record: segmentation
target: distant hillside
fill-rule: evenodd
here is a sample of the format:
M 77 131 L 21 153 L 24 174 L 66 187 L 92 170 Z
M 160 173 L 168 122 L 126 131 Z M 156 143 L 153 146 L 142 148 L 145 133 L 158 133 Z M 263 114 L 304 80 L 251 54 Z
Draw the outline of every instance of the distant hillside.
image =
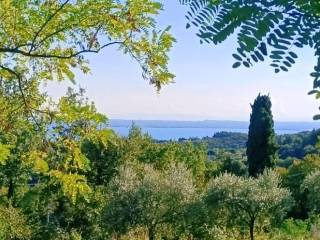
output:
M 219 133 L 215 133 L 212 137 L 199 138 L 185 139 L 179 139 L 179 142 L 182 142 L 191 140 L 192 142 L 199 143 L 205 143 L 208 147 L 210 150 L 218 148 L 220 149 L 235 150 L 243 148 L 247 147 L 246 146 L 247 138 L 248 138 L 247 134 L 243 133 L 229 132 L 217 132 Z
M 303 158 L 306 154 L 315 153 L 317 140 L 320 135 L 320 130 L 307 131 L 294 134 L 286 134 L 277 136 L 277 142 L 279 145 L 279 156 L 281 159 L 285 159 L 289 157 L 299 158 L 299 159 Z M 220 132 L 215 134 L 211 137 L 200 138 L 184 139 L 179 139 L 180 142 L 188 141 L 190 140 L 195 143 L 205 143 L 208 147 L 208 152 L 213 151 L 216 149 L 237 150 L 241 149 L 246 148 L 247 134 L 243 133 L 224 132 Z

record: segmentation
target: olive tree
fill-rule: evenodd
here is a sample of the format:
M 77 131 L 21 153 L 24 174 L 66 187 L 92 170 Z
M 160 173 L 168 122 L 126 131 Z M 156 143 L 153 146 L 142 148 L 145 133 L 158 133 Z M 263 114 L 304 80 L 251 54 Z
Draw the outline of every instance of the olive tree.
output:
M 308 204 L 312 211 L 317 212 L 315 213 L 320 213 L 320 171 L 318 170 L 308 175 L 304 181 L 302 185 L 302 191 L 306 191 L 307 192 L 307 196 Z
M 224 224 L 227 228 L 241 225 L 248 228 L 250 233 L 250 239 L 254 240 L 254 230 L 257 223 L 261 221 L 270 221 L 278 219 L 281 219 L 290 207 L 292 202 L 290 192 L 286 189 L 280 187 L 280 178 L 273 172 L 265 172 L 264 174 L 255 179 L 253 178 L 238 177 L 230 174 L 225 174 L 214 179 L 210 182 L 207 194 L 205 198 L 207 205 L 215 210 L 214 217 L 220 217 L 224 215 L 225 219 L 221 220 L 220 224 Z
M 174 166 L 164 172 L 155 171 L 151 166 L 145 165 L 140 173 L 130 167 L 125 167 L 119 171 L 119 175 L 113 184 L 114 193 L 106 207 L 104 215 L 106 226 L 111 232 L 119 234 L 127 234 L 131 229 L 142 228 L 146 229 L 150 240 L 154 240 L 156 236 L 160 234 L 163 227 L 170 228 L 180 213 L 184 205 L 192 201 L 195 195 L 195 188 L 192 179 L 191 173 L 182 165 Z
M 6 207 L 0 206 L 0 239 L 30 239 L 32 233 L 31 230 L 30 226 L 28 226 L 25 216 L 23 215 L 21 211 L 10 205 Z

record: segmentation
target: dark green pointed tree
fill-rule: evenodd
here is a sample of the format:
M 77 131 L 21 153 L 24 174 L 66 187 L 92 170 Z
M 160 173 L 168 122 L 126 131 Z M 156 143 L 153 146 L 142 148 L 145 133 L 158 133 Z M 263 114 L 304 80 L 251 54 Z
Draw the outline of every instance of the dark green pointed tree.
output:
M 270 168 L 274 166 L 277 155 L 277 151 L 278 149 L 275 136 L 273 118 L 272 114 L 271 109 L 272 104 L 269 96 L 259 94 L 255 100 L 252 106 L 252 111 L 250 119 L 249 133 L 247 145 L 247 154 L 249 170 L 249 175 L 255 177 L 262 173 L 266 168 Z

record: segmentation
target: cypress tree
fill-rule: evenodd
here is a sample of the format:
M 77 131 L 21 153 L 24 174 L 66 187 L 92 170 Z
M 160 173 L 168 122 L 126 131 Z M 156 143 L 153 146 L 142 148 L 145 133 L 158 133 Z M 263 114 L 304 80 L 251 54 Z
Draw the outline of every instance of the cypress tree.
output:
M 255 100 L 253 105 L 251 105 L 252 111 L 250 118 L 250 122 L 248 138 L 247 147 L 247 155 L 249 171 L 249 175 L 255 177 L 262 173 L 266 168 L 270 168 L 275 165 L 275 161 L 277 157 L 277 152 L 278 148 L 275 135 L 273 118 L 271 110 L 272 104 L 269 96 L 259 94 Z

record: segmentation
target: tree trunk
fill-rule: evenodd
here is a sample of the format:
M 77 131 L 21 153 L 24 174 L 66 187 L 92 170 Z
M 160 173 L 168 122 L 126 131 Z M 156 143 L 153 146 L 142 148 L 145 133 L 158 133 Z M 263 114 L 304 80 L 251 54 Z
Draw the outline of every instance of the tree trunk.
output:
M 149 227 L 148 230 L 149 240 L 154 240 L 155 238 L 155 236 L 154 227 Z
M 9 200 L 13 197 L 14 193 L 14 186 L 12 178 L 11 180 L 10 178 L 9 183 L 7 195 L 8 200 Z
M 254 226 L 255 220 L 252 218 L 250 221 L 250 240 L 254 240 Z

